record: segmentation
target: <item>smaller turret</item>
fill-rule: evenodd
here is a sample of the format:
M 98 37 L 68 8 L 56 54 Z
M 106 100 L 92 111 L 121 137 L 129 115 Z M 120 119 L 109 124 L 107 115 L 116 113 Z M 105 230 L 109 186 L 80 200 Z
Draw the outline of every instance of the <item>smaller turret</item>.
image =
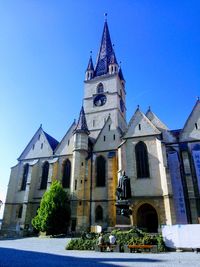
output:
M 113 54 L 111 56 L 109 66 L 109 74 L 114 74 L 118 73 L 118 65 L 115 54 L 114 55 L 114 51 Z
M 74 150 L 88 150 L 88 136 L 90 133 L 88 129 L 88 128 L 85 115 L 84 109 L 82 106 L 80 113 L 77 125 L 74 131 Z
M 92 58 L 92 52 L 90 52 L 90 59 L 89 60 L 87 70 L 86 68 L 85 78 L 86 82 L 88 80 L 91 80 L 94 76 L 94 68 Z

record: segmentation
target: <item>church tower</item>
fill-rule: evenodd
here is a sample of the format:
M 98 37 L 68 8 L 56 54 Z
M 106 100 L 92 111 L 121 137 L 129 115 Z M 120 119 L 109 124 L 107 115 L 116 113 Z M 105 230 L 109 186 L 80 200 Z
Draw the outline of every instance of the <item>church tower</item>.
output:
M 105 21 L 100 47 L 95 67 L 93 65 L 92 57 L 90 57 L 85 77 L 84 105 L 84 107 L 88 128 L 90 132 L 90 136 L 96 138 L 103 127 L 109 116 L 112 121 L 111 129 L 117 129 L 124 132 L 126 128 L 126 120 L 125 81 L 123 77 L 122 71 L 118 64 L 113 47 L 110 36 L 107 21 Z

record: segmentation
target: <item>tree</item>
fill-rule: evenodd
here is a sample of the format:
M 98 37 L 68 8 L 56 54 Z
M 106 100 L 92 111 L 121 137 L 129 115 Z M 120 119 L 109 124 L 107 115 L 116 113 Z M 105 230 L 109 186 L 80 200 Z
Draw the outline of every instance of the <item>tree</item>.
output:
M 45 192 L 41 201 L 40 206 L 37 212 L 37 215 L 33 218 L 32 223 L 33 226 L 36 230 L 44 232 L 49 235 L 50 234 L 59 234 L 66 233 L 69 226 L 71 212 L 70 207 L 69 196 L 64 190 L 61 184 L 57 180 L 53 182 L 48 191 Z

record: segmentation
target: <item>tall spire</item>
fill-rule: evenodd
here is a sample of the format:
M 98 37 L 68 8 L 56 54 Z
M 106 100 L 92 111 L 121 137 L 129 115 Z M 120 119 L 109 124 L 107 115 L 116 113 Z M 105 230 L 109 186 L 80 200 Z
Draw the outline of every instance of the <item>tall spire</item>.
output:
M 89 132 L 87 124 L 84 110 L 83 106 L 82 106 L 79 117 L 77 125 L 74 131 L 74 133 L 85 133 L 89 134 L 91 132 Z
M 100 76 L 108 73 L 109 65 L 112 59 L 113 61 L 113 58 L 116 62 L 116 59 L 110 36 L 108 27 L 107 20 L 105 20 L 102 38 L 100 47 L 97 59 L 97 61 L 95 69 L 95 76 Z

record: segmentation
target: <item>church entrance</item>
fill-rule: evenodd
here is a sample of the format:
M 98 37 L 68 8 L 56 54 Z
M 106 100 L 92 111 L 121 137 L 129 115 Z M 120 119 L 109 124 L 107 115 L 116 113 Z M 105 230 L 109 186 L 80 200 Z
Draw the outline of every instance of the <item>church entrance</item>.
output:
M 142 228 L 148 232 L 152 232 L 154 233 L 158 231 L 158 216 L 156 210 L 149 204 L 144 204 L 140 206 L 137 212 L 137 227 Z

